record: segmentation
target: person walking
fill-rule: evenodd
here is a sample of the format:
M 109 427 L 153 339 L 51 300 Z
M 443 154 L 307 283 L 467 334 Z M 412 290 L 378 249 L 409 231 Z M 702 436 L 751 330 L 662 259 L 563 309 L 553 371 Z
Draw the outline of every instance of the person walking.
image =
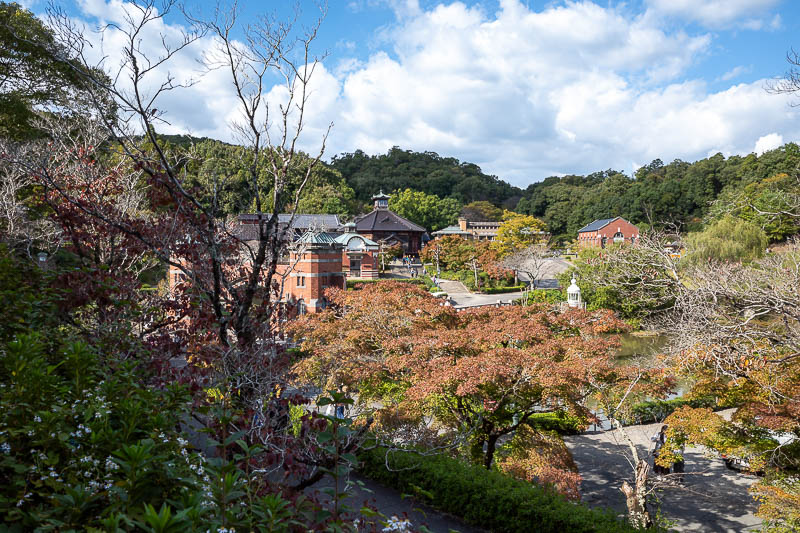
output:
M 670 473 L 670 468 L 661 466 L 656 462 L 666 441 L 666 432 L 668 428 L 668 425 L 663 425 L 658 433 L 657 433 L 650 438 L 655 444 L 652 454 L 654 458 L 653 472 L 657 475 L 664 475 Z

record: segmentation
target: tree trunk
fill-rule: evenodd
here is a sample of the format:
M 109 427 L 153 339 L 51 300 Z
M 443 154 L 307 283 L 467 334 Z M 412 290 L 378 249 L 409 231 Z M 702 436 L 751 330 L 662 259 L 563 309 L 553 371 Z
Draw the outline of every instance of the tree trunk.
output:
M 499 435 L 492 435 L 494 434 L 488 436 L 487 441 L 487 446 L 484 463 L 484 466 L 487 470 L 490 469 L 493 461 L 493 456 L 496 448 L 496 444 L 499 437 Z
M 650 467 L 648 462 L 644 460 L 640 460 L 636 468 L 635 487 L 632 487 L 626 480 L 623 484 L 620 490 L 625 494 L 629 518 L 630 523 L 636 528 L 645 529 L 652 527 L 653 523 L 649 512 L 647 508 L 646 491 L 646 484 L 648 472 Z

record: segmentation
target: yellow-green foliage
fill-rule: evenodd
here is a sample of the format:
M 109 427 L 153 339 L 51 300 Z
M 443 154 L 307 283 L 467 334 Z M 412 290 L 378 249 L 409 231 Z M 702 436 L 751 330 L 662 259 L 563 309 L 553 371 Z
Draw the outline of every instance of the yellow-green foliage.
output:
M 712 224 L 702 232 L 690 234 L 688 238 L 691 252 L 686 260 L 695 264 L 708 261 L 748 262 L 762 257 L 768 241 L 765 233 L 759 226 L 751 222 L 729 216 L 726 216 Z

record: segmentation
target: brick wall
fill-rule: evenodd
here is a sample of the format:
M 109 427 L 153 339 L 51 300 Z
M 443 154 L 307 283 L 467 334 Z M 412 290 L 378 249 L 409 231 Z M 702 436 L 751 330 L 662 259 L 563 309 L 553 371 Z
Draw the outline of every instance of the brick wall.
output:
M 618 242 L 625 244 L 630 244 L 635 243 L 639 236 L 639 231 L 637 227 L 621 217 L 619 217 L 600 229 L 595 231 L 582 232 L 578 234 L 578 245 L 581 247 L 603 247 Z

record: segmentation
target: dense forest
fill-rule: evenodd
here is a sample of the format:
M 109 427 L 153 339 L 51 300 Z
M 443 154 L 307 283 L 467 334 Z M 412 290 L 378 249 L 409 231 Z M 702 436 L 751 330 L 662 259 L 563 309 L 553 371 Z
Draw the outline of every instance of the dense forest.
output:
M 432 152 L 415 152 L 394 147 L 384 155 L 369 156 L 360 150 L 332 157 L 331 166 L 342 174 L 348 185 L 354 189 L 359 200 L 366 201 L 381 188 L 386 192 L 409 188 L 438 196 L 439 198 L 452 197 L 465 204 L 477 201 L 488 201 L 497 206 L 513 209 L 522 194 L 521 190 L 496 177 L 485 174 L 477 165 L 449 157 L 444 157 Z
M 722 210 L 734 205 L 746 194 L 754 198 L 766 196 L 773 188 L 792 186 L 790 177 L 800 164 L 800 148 L 794 142 L 761 155 L 731 156 L 727 158 L 720 154 L 692 163 L 676 160 L 666 165 L 659 159 L 638 169 L 633 178 L 612 170 L 593 173 L 586 176 L 570 175 L 562 177 L 551 177 L 527 187 L 515 210 L 521 213 L 534 215 L 544 220 L 552 234 L 559 240 L 574 239 L 578 229 L 595 219 L 621 216 L 641 226 L 676 224 L 683 230 L 697 230 L 709 217 L 717 218 Z M 773 239 L 786 235 L 771 235 Z M 716 199 L 722 205 L 714 206 Z
M 297 212 L 338 214 L 347 218 L 369 210 L 371 196 L 381 190 L 397 195 L 419 193 L 426 199 L 413 210 L 402 210 L 399 204 L 393 206 L 398 212 L 433 230 L 455 222 L 455 217 L 443 213 L 459 212 L 472 218 L 470 206 L 497 207 L 535 216 L 543 220 L 556 240 L 562 242 L 574 239 L 579 228 L 595 219 L 621 216 L 643 228 L 675 225 L 680 231 L 696 231 L 725 214 L 754 202 L 768 203 L 776 191 L 796 188 L 794 173 L 800 163 L 800 146 L 791 143 L 763 154 L 725 157 L 720 153 L 693 163 L 676 160 L 667 164 L 658 159 L 640 168 L 631 177 L 612 169 L 584 175 L 553 176 L 529 185 L 524 191 L 494 176 L 484 174 L 477 165 L 429 152 L 415 152 L 394 147 L 387 154 L 371 156 L 359 150 L 334 156 L 330 163 L 321 162 L 315 167 Z M 167 146 L 182 156 L 190 183 L 204 190 L 216 189 L 217 214 L 232 215 L 253 210 L 252 193 L 246 178 L 249 162 L 241 147 L 210 139 L 185 136 L 161 136 Z M 795 226 L 769 220 L 759 220 L 771 241 L 781 240 L 795 231 Z M 425 221 L 437 217 L 443 219 L 432 225 Z M 446 201 L 452 204 L 444 211 L 440 204 Z M 738 212 L 745 219 L 753 218 Z

